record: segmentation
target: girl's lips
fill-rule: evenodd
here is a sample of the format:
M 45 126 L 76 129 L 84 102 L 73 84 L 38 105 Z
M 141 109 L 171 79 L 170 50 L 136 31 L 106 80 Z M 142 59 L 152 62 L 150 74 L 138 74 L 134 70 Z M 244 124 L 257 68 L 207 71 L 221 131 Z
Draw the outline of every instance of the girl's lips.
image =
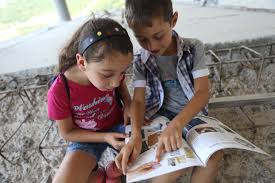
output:
M 109 89 L 111 88 L 99 88 L 99 90 L 104 91 L 112 91 L 114 88 Z

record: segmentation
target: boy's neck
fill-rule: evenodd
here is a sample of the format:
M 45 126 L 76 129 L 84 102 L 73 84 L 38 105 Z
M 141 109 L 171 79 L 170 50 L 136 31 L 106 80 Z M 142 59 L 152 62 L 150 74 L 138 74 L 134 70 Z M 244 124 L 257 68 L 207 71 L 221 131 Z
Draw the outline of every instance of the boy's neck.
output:
M 163 54 L 159 56 L 170 56 L 177 55 L 177 42 L 176 37 L 172 35 L 172 40 L 169 46 Z

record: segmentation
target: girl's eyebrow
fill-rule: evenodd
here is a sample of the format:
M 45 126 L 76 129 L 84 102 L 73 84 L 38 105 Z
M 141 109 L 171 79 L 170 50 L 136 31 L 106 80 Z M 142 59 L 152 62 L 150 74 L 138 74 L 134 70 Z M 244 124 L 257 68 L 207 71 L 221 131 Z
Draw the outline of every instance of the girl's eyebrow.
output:
M 110 69 L 104 69 L 101 71 L 108 72 L 114 72 L 114 70 Z
M 104 69 L 106 70 L 101 70 L 105 73 L 109 73 L 108 74 L 110 73 L 111 74 L 116 72 L 114 70 L 110 70 Z M 129 68 L 127 67 L 126 69 L 121 72 L 124 72 Z
M 112 73 L 117 72 L 115 70 L 111 69 L 102 69 L 103 72 L 107 72 Z M 122 72 L 128 71 L 126 70 L 128 69 L 132 66 L 131 65 L 130 63 Z

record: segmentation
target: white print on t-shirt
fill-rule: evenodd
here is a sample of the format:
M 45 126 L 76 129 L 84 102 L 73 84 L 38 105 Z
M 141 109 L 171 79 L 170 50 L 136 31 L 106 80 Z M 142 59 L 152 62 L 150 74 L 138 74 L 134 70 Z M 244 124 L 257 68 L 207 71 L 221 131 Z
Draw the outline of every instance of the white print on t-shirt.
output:
M 85 112 L 85 113 L 81 112 L 77 112 L 76 111 L 75 116 L 84 116 L 88 118 L 94 118 L 96 113 L 100 110 L 98 107 L 97 109 L 93 109 Z
M 98 108 L 96 109 L 90 110 L 85 113 L 88 115 L 90 115 L 88 116 L 93 118 L 95 115 L 100 109 Z
M 111 114 L 115 107 L 115 105 L 113 105 L 110 109 L 106 109 L 101 112 L 102 113 L 98 115 L 97 118 L 99 120 L 101 120 L 105 118 Z
M 93 119 L 88 121 L 84 120 L 86 119 L 82 119 L 80 120 L 75 120 L 75 123 L 80 127 L 86 129 L 90 129 L 97 130 L 97 128 L 94 128 L 98 125 L 97 124 Z
M 103 119 L 108 117 L 114 110 L 116 106 L 113 102 L 114 98 L 108 94 L 104 95 L 106 96 L 93 98 L 91 102 L 87 104 L 74 105 L 73 107 L 74 111 L 74 115 L 75 123 L 81 128 L 94 130 L 98 130 L 100 125 L 98 124 L 100 120 L 104 120 Z M 99 104 L 105 104 L 103 109 L 99 107 Z
M 90 102 L 92 103 L 86 104 L 88 105 L 82 104 L 74 106 L 73 105 L 74 111 L 81 111 L 86 110 L 95 106 L 99 104 L 100 103 L 105 102 L 109 104 L 110 105 L 112 105 L 113 99 L 113 97 L 108 94 L 104 95 L 106 96 L 101 97 L 97 97 L 93 98 L 94 99 Z

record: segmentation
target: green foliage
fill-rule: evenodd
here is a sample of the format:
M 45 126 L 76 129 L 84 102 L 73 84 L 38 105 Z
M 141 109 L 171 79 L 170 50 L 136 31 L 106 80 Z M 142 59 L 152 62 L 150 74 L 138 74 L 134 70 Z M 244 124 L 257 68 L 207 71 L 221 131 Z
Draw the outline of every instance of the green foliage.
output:
M 23 35 L 41 28 L 46 27 L 49 23 L 46 17 L 56 15 L 56 19 L 58 19 L 57 11 L 55 7 L 54 0 L 5 0 L 4 3 L 0 4 L 0 31 L 5 32 L 5 35 L 0 36 L 0 41 L 4 38 L 8 38 L 14 37 L 19 35 Z M 71 17 L 77 16 L 85 10 L 86 12 L 99 11 L 113 9 L 122 8 L 125 0 L 66 0 Z M 12 35 L 6 35 L 8 31 L 7 30 L 12 28 L 17 30 L 10 34 Z M 38 21 L 29 21 L 33 18 L 38 18 Z M 41 21 L 39 21 L 40 19 L 41 16 Z M 15 32 L 17 33 L 15 36 Z
M 26 21 L 34 16 L 44 14 L 54 10 L 53 3 L 51 0 L 11 0 L 13 1 L 8 1 L 7 5 L 2 7 L 0 7 L 0 23 L 2 24 L 6 24 L 22 22 Z
M 124 5 L 124 0 L 98 0 L 94 1 L 94 7 L 92 7 L 92 10 L 95 11 L 101 11 L 106 9 L 106 10 L 114 8 L 115 9 L 122 8 Z

